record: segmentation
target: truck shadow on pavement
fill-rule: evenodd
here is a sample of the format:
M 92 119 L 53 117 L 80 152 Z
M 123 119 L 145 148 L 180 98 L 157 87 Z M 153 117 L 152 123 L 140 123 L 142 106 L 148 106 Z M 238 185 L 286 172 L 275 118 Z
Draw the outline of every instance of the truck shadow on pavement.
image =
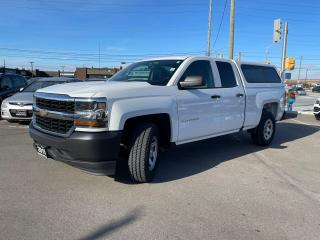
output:
M 251 141 L 250 135 L 245 132 L 233 134 L 202 141 L 183 145 L 175 147 L 163 153 L 160 159 L 156 175 L 153 183 L 159 183 L 171 181 L 191 176 L 203 172 L 216 166 L 223 162 L 233 160 L 239 157 L 243 156 L 263 150 L 265 148 L 254 145 Z M 313 126 L 284 122 L 277 123 L 277 131 L 273 142 L 268 148 L 287 149 L 286 143 L 302 138 L 306 137 L 315 133 L 320 130 L 320 126 Z
M 154 184 L 172 181 L 188 177 L 208 170 L 217 166 L 221 163 L 263 150 L 266 147 L 260 147 L 253 144 L 249 135 L 246 131 L 240 133 L 232 134 L 196 142 L 173 147 L 170 149 L 162 152 L 159 160 L 157 172 L 152 183 Z M 266 148 L 283 149 L 287 149 L 286 143 L 312 135 L 320 130 L 320 126 L 315 126 L 281 121 L 277 125 L 277 130 L 272 144 Z M 127 163 L 123 161 L 120 164 L 119 170 L 115 177 L 115 180 L 127 184 L 133 184 L 133 183 L 129 176 L 127 169 Z M 295 118 L 295 114 L 287 116 L 286 119 Z

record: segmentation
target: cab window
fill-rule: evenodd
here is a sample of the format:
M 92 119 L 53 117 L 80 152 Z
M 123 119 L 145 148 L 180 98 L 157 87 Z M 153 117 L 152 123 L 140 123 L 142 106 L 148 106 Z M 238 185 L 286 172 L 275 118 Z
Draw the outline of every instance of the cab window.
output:
M 182 77 L 181 77 L 179 82 L 184 81 L 187 77 L 200 76 L 202 79 L 202 86 L 194 87 L 197 88 L 212 88 L 214 87 L 214 83 L 211 65 L 209 61 L 205 60 L 200 60 L 192 62 L 186 70 Z
M 234 73 L 234 71 L 231 64 L 227 62 L 217 61 L 216 63 L 220 77 L 221 81 L 222 88 L 229 88 L 236 87 L 237 85 L 236 79 Z

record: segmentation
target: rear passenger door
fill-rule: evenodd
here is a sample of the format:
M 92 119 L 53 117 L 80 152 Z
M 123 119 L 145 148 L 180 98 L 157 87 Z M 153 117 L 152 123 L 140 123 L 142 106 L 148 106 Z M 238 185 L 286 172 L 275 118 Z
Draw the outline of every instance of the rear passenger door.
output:
M 221 132 L 229 132 L 233 131 L 238 130 L 242 127 L 244 122 L 245 100 L 245 94 L 243 86 L 239 75 L 235 65 L 231 62 L 227 60 L 215 60 L 213 65 L 218 76 L 216 78 L 217 82 L 216 93 L 220 97 L 219 102 L 223 107 L 223 111 L 220 116 L 221 124 Z

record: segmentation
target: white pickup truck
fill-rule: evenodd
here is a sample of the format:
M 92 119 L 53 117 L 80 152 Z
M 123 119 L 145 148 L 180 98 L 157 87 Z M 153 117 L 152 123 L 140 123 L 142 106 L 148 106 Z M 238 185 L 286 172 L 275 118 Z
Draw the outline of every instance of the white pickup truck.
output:
M 34 140 L 34 147 L 40 155 L 62 161 L 86 171 L 103 174 L 114 174 L 120 153 L 125 153 L 129 174 L 136 182 L 148 182 L 152 180 L 157 166 L 160 146 L 178 145 L 246 130 L 250 132 L 254 143 L 261 146 L 269 145 L 273 139 L 276 127 L 275 122 L 281 119 L 284 112 L 285 98 L 285 88 L 275 68 L 271 65 L 257 64 L 205 57 L 167 57 L 141 61 L 130 65 L 105 82 L 87 82 L 53 86 L 39 90 L 35 93 L 33 106 L 34 114 L 29 133 Z

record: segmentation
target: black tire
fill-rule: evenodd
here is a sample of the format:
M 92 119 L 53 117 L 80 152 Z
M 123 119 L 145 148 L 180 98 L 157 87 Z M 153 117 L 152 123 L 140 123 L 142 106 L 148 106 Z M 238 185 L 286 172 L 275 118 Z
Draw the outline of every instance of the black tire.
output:
M 256 128 L 252 130 L 251 135 L 252 140 L 256 145 L 261 146 L 267 146 L 272 142 L 276 130 L 276 126 L 274 117 L 272 113 L 263 111 L 259 124 Z
M 143 123 L 136 127 L 136 128 L 133 132 L 132 144 L 129 153 L 128 162 L 129 172 L 133 180 L 142 183 L 149 182 L 153 179 L 155 172 L 158 160 L 159 150 L 159 144 L 158 129 L 155 124 Z M 151 152 L 150 149 L 153 149 L 155 147 L 156 157 L 150 156 Z M 154 160 L 155 158 L 155 163 L 150 165 L 149 157 Z M 153 142 L 156 141 L 156 148 Z

